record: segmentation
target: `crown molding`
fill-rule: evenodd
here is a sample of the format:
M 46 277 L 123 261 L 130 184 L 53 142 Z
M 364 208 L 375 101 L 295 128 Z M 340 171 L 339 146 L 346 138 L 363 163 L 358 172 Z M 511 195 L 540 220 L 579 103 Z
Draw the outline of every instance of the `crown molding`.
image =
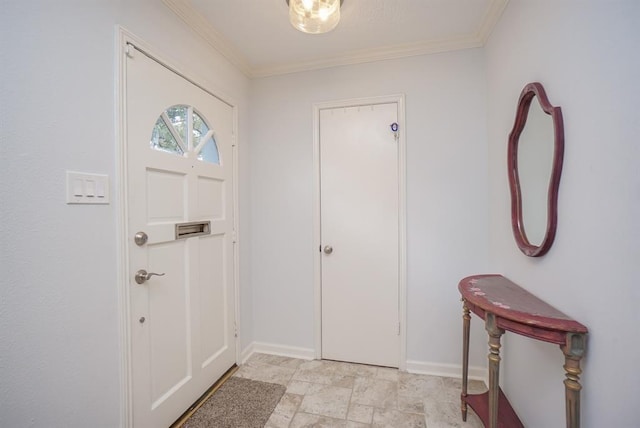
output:
M 196 33 L 200 36 L 212 47 L 248 77 L 252 77 L 252 71 L 250 65 L 242 55 L 233 47 L 231 43 L 212 27 L 192 5 L 189 0 L 162 0 L 165 5 L 181 19 Z
M 497 24 L 508 4 L 509 0 L 492 0 L 488 7 L 485 15 L 483 18 L 482 23 L 477 34 L 477 38 L 481 41 L 483 46 L 487 42 L 493 30 Z
M 420 43 L 386 46 L 374 49 L 354 51 L 333 57 L 310 61 L 295 62 L 278 65 L 251 67 L 246 58 L 239 52 L 197 12 L 189 0 L 161 0 L 171 10 L 212 47 L 249 78 L 264 77 L 347 65 L 351 65 L 459 50 L 481 47 L 485 44 L 510 0 L 492 0 L 476 33 L 456 39 L 437 40 Z
M 253 69 L 251 77 L 263 77 L 335 67 L 403 58 L 472 48 L 481 47 L 483 43 L 474 36 L 455 40 L 449 40 L 431 41 L 423 43 L 398 45 L 389 46 L 367 50 L 352 51 L 341 55 L 314 61 L 305 61 L 273 66 L 257 67 Z

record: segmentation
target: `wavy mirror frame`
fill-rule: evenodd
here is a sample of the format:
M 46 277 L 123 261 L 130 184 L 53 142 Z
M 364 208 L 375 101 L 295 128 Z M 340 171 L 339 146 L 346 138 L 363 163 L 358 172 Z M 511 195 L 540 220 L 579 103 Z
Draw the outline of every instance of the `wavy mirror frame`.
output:
M 512 227 L 516 243 L 524 254 L 531 257 L 540 257 L 547 253 L 552 245 L 555 238 L 557 225 L 557 210 L 558 192 L 564 153 L 564 128 L 561 108 L 551 105 L 541 83 L 535 82 L 526 85 L 522 91 L 518 103 L 514 125 L 508 139 L 508 170 L 511 199 L 511 207 Z M 531 103 L 536 96 L 543 111 L 551 116 L 554 129 L 554 139 L 553 162 L 547 196 L 547 222 L 545 235 L 543 240 L 539 246 L 531 244 L 528 239 L 524 228 L 522 206 L 522 199 L 520 181 L 518 170 L 518 146 L 520 136 L 525 127 Z

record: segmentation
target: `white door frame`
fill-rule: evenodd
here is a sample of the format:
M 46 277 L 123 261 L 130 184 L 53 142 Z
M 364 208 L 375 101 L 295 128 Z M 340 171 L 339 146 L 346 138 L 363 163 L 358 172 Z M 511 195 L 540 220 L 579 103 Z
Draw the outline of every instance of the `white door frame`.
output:
M 375 104 L 397 103 L 398 107 L 399 141 L 398 164 L 399 206 L 399 228 L 398 232 L 399 244 L 398 252 L 399 256 L 399 271 L 398 310 L 400 325 L 400 339 L 399 370 L 406 370 L 406 278 L 406 165 L 405 98 L 404 94 L 341 100 L 317 103 L 313 103 L 313 166 L 314 170 L 313 209 L 313 221 L 314 281 L 314 314 L 315 356 L 317 360 L 321 358 L 322 343 L 321 324 L 322 317 L 321 302 L 321 253 L 319 249 L 321 245 L 320 190 L 320 110 L 333 108 L 365 106 Z
M 120 426 L 126 428 L 133 427 L 132 365 L 131 360 L 129 309 L 129 284 L 132 273 L 129 268 L 128 256 L 128 241 L 131 235 L 128 229 L 127 150 L 126 115 L 126 60 L 127 44 L 131 44 L 164 66 L 218 99 L 229 105 L 233 110 L 233 139 L 232 143 L 233 163 L 233 187 L 234 247 L 233 256 L 234 260 L 233 281 L 235 308 L 235 347 L 236 363 L 239 363 L 241 342 L 239 328 L 240 313 L 239 296 L 239 237 L 238 210 L 238 138 L 237 125 L 238 108 L 236 102 L 201 77 L 187 71 L 185 67 L 177 66 L 157 50 L 121 26 L 116 26 L 116 113 L 115 130 L 117 151 L 116 170 L 117 181 L 115 200 L 117 200 L 117 247 L 118 255 L 117 259 L 120 345 L 120 401 L 121 405 Z

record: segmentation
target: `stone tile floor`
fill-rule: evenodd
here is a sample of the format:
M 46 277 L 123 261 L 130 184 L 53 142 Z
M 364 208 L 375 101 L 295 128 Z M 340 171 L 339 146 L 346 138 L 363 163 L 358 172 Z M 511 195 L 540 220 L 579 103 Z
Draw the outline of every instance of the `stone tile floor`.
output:
M 483 426 L 478 417 L 469 408 L 467 422 L 462 422 L 460 411 L 460 401 L 461 383 L 460 379 L 405 373 L 396 369 L 324 360 L 311 361 L 263 354 L 253 354 L 249 360 L 241 366 L 234 376 L 284 385 L 288 388 L 264 428 L 340 427 L 349 428 L 369 427 L 408 428 L 435 428 L 456 427 L 479 428 Z M 469 381 L 469 392 L 474 393 L 487 391 L 483 381 Z

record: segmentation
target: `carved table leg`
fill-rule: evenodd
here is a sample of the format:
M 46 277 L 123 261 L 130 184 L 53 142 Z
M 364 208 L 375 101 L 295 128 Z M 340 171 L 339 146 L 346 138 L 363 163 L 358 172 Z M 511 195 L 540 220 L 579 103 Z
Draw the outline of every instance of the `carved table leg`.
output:
M 487 312 L 485 318 L 485 327 L 489 335 L 489 347 L 490 352 L 488 356 L 489 362 L 489 428 L 497 428 L 498 423 L 499 389 L 499 377 L 500 357 L 499 353 L 501 345 L 499 340 L 505 331 L 497 326 L 497 320 L 495 314 Z
M 463 347 L 462 370 L 462 382 L 461 405 L 462 419 L 465 423 L 467 419 L 467 404 L 466 400 L 468 389 L 468 369 L 469 349 L 470 327 L 470 312 L 465 300 L 462 298 L 463 304 Z
M 580 392 L 582 388 L 579 382 L 582 371 L 580 367 L 580 362 L 585 350 L 586 335 L 582 334 L 567 333 L 566 342 L 561 348 L 565 356 L 565 363 L 564 368 L 566 372 L 566 378 L 564 381 L 565 386 L 566 408 L 566 424 L 567 428 L 580 428 Z

